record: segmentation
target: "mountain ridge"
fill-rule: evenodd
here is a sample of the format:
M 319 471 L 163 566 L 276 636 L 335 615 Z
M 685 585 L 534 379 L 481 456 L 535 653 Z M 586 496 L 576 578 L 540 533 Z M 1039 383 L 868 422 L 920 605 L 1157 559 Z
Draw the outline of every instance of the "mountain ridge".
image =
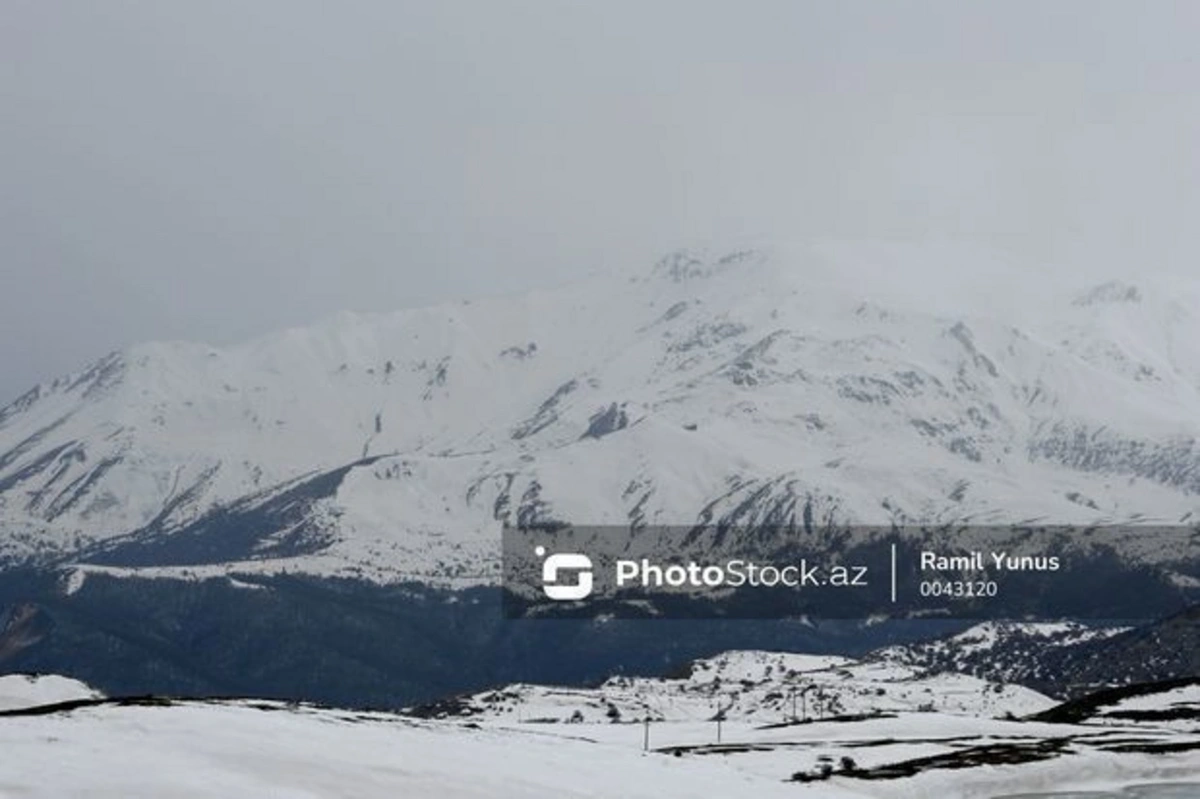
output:
M 291 536 L 326 543 L 289 558 L 277 545 L 215 553 L 208 562 L 247 562 L 325 573 L 370 573 L 380 580 L 488 569 L 483 559 L 503 526 L 556 517 L 589 524 L 692 524 L 708 519 L 752 525 L 806 513 L 847 523 L 1190 523 L 1200 508 L 1200 320 L 1175 295 L 1114 283 L 1019 307 L 980 305 L 950 315 L 922 310 L 920 286 L 901 299 L 893 278 L 868 286 L 815 258 L 743 250 L 725 254 L 674 252 L 649 269 L 532 293 L 388 314 L 342 315 L 224 349 L 181 343 L 139 345 L 32 390 L 0 413 L 0 560 L 57 563 L 135 535 L 168 538 L 337 472 L 342 478 L 308 499 L 305 513 L 261 534 L 277 543 Z

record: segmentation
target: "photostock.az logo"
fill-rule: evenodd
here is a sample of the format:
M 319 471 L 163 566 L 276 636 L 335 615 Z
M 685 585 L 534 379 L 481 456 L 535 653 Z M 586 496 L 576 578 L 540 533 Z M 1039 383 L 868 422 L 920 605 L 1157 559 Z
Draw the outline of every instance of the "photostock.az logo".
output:
M 593 585 L 592 560 L 585 555 L 576 553 L 558 553 L 546 557 L 545 547 L 539 546 L 534 549 L 538 558 L 545 557 L 542 573 L 543 591 L 548 598 L 558 601 L 578 601 L 586 598 L 592 593 Z M 559 580 L 559 572 L 577 572 L 577 577 L 574 583 Z

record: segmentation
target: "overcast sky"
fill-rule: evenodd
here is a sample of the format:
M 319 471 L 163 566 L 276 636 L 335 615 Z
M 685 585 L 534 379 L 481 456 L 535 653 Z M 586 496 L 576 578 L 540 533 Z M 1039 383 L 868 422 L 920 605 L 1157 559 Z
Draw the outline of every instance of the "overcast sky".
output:
M 1191 269 L 1198 250 L 1200 87 L 1200 3 L 1137 2 L 688 1 L 548 0 L 313 2 L 306 0 L 122 1 L 0 0 L 0 405 L 33 384 L 137 339 L 190 338 L 221 344 L 344 309 L 383 310 L 561 282 L 594 270 L 645 261 L 680 245 L 738 240 L 961 238 L 993 247 L 1021 263 L 1050 263 L 1082 274 Z

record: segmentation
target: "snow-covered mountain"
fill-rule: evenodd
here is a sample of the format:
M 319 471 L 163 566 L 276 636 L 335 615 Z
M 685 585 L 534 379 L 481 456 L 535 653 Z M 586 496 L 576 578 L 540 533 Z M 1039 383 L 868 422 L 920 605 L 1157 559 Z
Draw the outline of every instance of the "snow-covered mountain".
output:
M 583 524 L 789 523 L 808 518 L 854 522 L 1195 522 L 1200 497 L 1200 288 L 1191 285 L 1011 286 L 956 294 L 948 284 L 916 284 L 874 268 L 870 283 L 854 265 L 876 266 L 870 258 L 814 252 L 673 253 L 652 267 L 534 293 L 382 315 L 345 315 L 226 349 L 186 343 L 147 343 L 105 357 L 81 372 L 37 386 L 0 413 L 0 560 L 86 561 L 114 566 L 293 571 L 462 583 L 494 581 L 500 525 L 556 518 Z

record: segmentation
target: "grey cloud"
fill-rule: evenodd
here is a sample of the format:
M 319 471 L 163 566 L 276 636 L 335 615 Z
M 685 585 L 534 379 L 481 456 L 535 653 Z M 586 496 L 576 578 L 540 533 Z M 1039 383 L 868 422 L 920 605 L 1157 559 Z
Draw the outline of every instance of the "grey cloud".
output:
M 0 198 L 0 398 L 133 339 L 183 337 L 225 342 L 344 309 L 381 310 L 557 282 L 699 240 L 840 238 L 972 240 L 1022 262 L 1048 262 L 1081 274 L 1188 269 L 1196 251 L 1198 80 L 1192 37 L 1200 10 L 1190 3 L 726 2 L 417 2 L 89 3 L 8 0 L 0 30 L 4 194 Z

